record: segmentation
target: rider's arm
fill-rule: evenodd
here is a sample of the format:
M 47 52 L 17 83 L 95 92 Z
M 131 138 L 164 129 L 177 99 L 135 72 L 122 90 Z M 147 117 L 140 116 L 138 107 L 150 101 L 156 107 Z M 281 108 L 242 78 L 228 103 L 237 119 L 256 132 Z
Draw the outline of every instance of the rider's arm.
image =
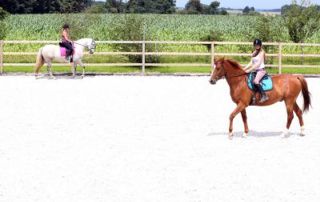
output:
M 243 70 L 248 73 L 253 69 L 252 59 L 249 64 L 244 67 Z
M 71 40 L 70 40 L 68 32 L 65 30 L 63 30 L 62 34 L 67 41 L 71 42 Z

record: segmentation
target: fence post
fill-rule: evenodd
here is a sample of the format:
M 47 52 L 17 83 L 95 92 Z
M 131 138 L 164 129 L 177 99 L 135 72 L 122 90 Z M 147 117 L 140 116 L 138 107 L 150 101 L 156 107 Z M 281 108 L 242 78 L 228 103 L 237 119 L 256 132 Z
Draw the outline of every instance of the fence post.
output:
M 146 51 L 145 53 L 146 49 L 146 46 L 145 39 L 142 44 L 142 74 L 145 75 L 145 65 L 146 61 L 145 63 L 146 59 L 145 61 L 146 57 Z
M 282 45 L 283 44 L 279 43 L 279 54 L 278 58 L 279 62 L 278 60 L 279 65 L 278 63 L 279 67 L 278 66 L 279 69 L 279 74 L 283 73 L 282 72 Z
M 3 72 L 3 49 L 4 41 L 2 40 L 0 40 L 0 73 L 2 76 Z
M 212 42 L 211 45 L 211 69 L 214 65 L 214 62 L 215 48 L 214 42 Z

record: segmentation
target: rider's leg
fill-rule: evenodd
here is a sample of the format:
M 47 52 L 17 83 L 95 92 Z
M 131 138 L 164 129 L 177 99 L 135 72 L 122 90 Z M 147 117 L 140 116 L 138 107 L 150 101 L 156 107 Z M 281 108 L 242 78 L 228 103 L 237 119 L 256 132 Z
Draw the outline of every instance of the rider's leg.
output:
M 73 62 L 73 47 L 72 43 L 68 42 L 65 44 L 67 44 L 68 54 L 66 55 L 70 56 L 70 62 Z
M 257 74 L 254 80 L 254 83 L 259 92 L 260 92 L 261 96 L 260 103 L 264 102 L 269 99 L 265 92 L 264 91 L 261 85 L 260 86 L 260 82 L 263 77 L 266 73 L 266 72 L 264 69 L 262 70 L 257 71 Z
M 73 49 L 72 44 L 66 41 L 67 42 L 63 42 L 62 41 L 61 46 L 66 48 L 66 58 L 68 61 L 68 57 L 71 56 L 71 58 L 70 62 L 72 62 L 72 55 Z

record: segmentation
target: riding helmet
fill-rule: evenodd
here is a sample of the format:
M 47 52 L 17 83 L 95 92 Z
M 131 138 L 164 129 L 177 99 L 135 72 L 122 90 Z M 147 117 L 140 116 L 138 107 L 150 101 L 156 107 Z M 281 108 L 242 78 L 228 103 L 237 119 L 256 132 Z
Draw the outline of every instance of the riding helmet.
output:
M 262 46 L 262 41 L 259 39 L 255 39 L 253 43 L 254 46 L 258 45 Z
M 64 24 L 62 28 L 65 29 L 69 29 L 70 28 L 69 24 Z

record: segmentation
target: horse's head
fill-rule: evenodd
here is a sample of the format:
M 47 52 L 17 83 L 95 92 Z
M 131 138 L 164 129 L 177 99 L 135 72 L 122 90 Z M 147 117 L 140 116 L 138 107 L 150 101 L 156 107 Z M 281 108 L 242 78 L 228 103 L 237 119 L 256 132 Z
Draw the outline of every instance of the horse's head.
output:
M 83 38 L 85 39 L 81 39 L 75 42 L 75 44 L 76 44 L 88 49 L 90 54 L 93 54 L 95 50 L 96 46 L 96 44 L 94 40 L 90 38 Z
M 213 85 L 216 84 L 217 81 L 225 76 L 226 76 L 226 72 L 224 66 L 224 58 L 218 58 L 220 59 L 215 59 L 214 64 L 212 68 L 211 74 L 209 82 Z
M 88 45 L 87 47 L 88 47 L 90 55 L 91 54 L 93 54 L 95 50 L 96 46 L 96 44 L 94 40 L 92 38 L 91 41 Z

